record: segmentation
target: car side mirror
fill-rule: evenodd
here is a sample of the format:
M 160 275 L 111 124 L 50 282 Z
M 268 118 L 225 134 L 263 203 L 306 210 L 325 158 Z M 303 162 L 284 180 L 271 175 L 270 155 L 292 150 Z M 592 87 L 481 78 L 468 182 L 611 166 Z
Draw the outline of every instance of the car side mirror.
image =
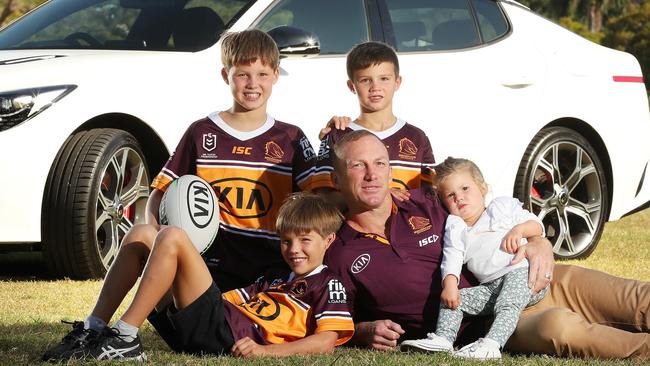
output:
M 318 36 L 312 32 L 296 27 L 283 25 L 273 28 L 266 33 L 273 38 L 277 45 L 280 52 L 281 56 L 293 56 L 306 57 L 318 55 L 320 52 L 320 42 Z

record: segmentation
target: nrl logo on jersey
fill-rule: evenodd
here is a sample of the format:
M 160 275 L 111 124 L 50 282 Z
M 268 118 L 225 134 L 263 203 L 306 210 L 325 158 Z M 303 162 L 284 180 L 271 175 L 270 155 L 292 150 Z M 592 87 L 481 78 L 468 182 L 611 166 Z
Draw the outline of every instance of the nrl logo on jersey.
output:
M 413 216 L 408 219 L 408 221 L 409 225 L 415 234 L 419 234 L 432 228 L 432 225 L 430 224 L 430 220 L 426 218 L 417 216 Z
M 275 163 L 280 163 L 285 154 L 281 147 L 277 143 L 273 141 L 268 141 L 265 146 L 265 160 Z
M 405 159 L 411 160 L 415 160 L 417 156 L 417 152 L 418 150 L 416 146 L 410 139 L 406 138 L 402 138 L 399 143 L 399 157 Z
M 283 279 L 279 278 L 275 278 L 270 284 L 269 287 L 272 288 L 276 288 L 280 285 L 284 283 Z M 256 283 L 260 283 L 264 276 L 261 276 Z
M 202 139 L 202 145 L 203 149 L 209 152 L 210 152 L 216 148 L 216 137 L 217 136 L 212 133 L 206 133 L 208 134 L 203 134 Z

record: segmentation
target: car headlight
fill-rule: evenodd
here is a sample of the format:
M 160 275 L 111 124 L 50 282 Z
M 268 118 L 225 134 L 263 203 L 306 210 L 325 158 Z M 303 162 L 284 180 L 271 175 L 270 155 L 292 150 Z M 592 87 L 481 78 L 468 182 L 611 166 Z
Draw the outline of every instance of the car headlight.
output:
M 5 92 L 0 92 L 0 132 L 6 130 L 24 122 L 32 118 L 62 98 L 76 88 L 76 85 L 60 85 L 56 86 L 51 86 L 34 88 Z

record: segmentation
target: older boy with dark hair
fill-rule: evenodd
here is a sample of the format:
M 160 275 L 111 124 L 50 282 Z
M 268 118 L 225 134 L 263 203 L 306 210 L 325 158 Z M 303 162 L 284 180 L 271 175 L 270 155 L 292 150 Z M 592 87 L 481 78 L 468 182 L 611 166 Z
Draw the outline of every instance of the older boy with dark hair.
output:
M 279 74 L 279 53 L 273 39 L 257 29 L 224 35 L 221 47 L 223 67 L 220 73 L 232 92 L 232 104 L 229 109 L 213 113 L 189 126 L 173 154 L 152 183 L 153 190 L 147 204 L 147 224 L 135 225 L 124 237 L 120 251 L 107 274 L 95 307 L 84 322 L 73 322 L 73 328 L 61 342 L 43 355 L 43 360 L 61 360 L 77 354 L 91 345 L 111 348 L 112 352 L 90 354 L 97 358 L 139 358 L 143 356 L 137 335 L 137 328 L 161 297 L 157 294 L 138 297 L 128 312 L 110 328 L 105 327 L 145 266 L 149 268 L 154 257 L 152 246 L 185 251 L 176 254 L 178 269 L 150 270 L 163 285 L 176 276 L 184 277 L 186 262 L 194 267 L 203 265 L 213 277 L 219 289 L 225 291 L 248 285 L 261 274 L 272 268 L 287 269 L 279 250 L 279 237 L 274 230 L 279 205 L 271 202 L 280 202 L 292 192 L 309 188 L 315 154 L 303 132 L 296 126 L 277 121 L 266 113 L 267 102 Z M 202 258 L 184 253 L 194 248 L 184 231 L 158 225 L 158 210 L 163 193 L 173 180 L 185 174 L 196 174 L 211 184 L 217 193 L 220 204 L 220 228 L 214 243 Z M 174 286 L 185 290 L 181 293 L 171 292 L 176 300 L 174 307 L 181 309 L 209 295 L 203 294 L 210 285 L 181 286 L 174 281 Z M 173 329 L 169 322 L 160 322 L 156 328 L 162 335 Z M 168 299 L 159 304 L 161 310 L 170 304 Z M 141 284 L 146 282 L 147 276 L 143 275 Z M 156 253 L 166 253 L 164 249 Z

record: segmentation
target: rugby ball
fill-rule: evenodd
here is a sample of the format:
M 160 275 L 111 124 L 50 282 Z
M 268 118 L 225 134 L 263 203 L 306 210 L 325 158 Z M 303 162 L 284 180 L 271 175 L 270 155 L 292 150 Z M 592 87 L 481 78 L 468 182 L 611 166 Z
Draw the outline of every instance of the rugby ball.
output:
M 217 197 L 212 187 L 203 179 L 194 175 L 183 175 L 171 183 L 163 195 L 159 208 L 159 224 L 178 227 L 184 230 L 189 237 L 199 253 L 203 254 L 212 244 L 217 234 L 219 226 L 219 209 Z

